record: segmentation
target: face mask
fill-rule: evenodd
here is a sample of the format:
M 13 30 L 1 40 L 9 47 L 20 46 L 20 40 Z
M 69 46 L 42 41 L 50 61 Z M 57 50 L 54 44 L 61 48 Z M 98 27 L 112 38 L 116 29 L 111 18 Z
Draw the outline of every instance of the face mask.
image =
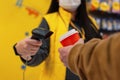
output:
M 65 9 L 71 12 L 77 11 L 76 10 L 79 6 L 81 4 L 81 0 L 59 0 L 59 6 L 60 6 Z

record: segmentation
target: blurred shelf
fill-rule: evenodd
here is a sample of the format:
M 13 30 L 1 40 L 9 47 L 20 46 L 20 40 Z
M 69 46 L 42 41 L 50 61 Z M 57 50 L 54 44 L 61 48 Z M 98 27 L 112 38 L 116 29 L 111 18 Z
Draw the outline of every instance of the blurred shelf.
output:
M 120 32 L 120 30 L 106 30 L 100 29 L 100 33 L 101 32 L 105 34 L 107 33 L 108 34 L 117 33 L 115 32 Z
M 107 12 L 99 10 L 95 10 L 91 11 L 90 9 L 89 13 L 93 16 L 99 18 L 107 18 L 120 19 L 120 13 Z

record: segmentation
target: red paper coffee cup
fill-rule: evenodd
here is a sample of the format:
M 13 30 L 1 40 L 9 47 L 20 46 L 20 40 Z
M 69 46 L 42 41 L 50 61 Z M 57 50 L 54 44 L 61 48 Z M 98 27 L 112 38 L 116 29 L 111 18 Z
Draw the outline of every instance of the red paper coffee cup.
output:
M 63 46 L 73 45 L 73 44 L 77 42 L 80 38 L 78 31 L 77 31 L 74 29 L 73 29 L 69 31 L 60 37 L 60 41 Z

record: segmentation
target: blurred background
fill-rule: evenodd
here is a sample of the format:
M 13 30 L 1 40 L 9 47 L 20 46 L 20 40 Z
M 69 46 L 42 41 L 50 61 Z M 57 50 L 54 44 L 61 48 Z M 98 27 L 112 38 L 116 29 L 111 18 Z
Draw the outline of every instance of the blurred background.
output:
M 89 11 L 90 15 L 92 15 L 95 19 L 100 29 L 101 34 L 103 38 L 106 38 L 110 35 L 117 32 L 120 32 L 120 0 L 89 0 L 88 3 L 90 7 L 89 6 Z
M 24 71 L 23 68 L 24 68 L 23 64 L 18 57 L 18 56 L 15 55 L 13 51 L 13 45 L 20 40 L 26 37 L 31 35 L 31 30 L 39 25 L 42 17 L 47 11 L 50 4 L 51 0 L 0 0 L 0 80 L 23 80 L 23 76 Z M 31 68 L 32 67 L 27 67 L 25 73 L 25 80 L 38 80 L 40 74 L 39 73 L 39 66 Z
M 15 55 L 13 49 L 13 45 L 20 40 L 31 35 L 31 30 L 34 28 L 38 27 L 38 26 L 40 23 L 43 15 L 46 14 L 47 11 L 49 7 L 51 0 L 0 0 L 0 80 L 39 80 L 39 72 L 41 71 L 39 68 L 39 66 L 35 67 L 27 67 L 24 74 L 24 67 L 25 67 L 18 56 Z M 93 17 L 94 17 L 99 27 L 101 34 L 104 37 L 102 38 L 106 38 L 110 35 L 116 32 L 119 32 L 120 30 L 120 0 L 87 0 L 88 2 L 87 6 L 89 11 L 89 14 Z

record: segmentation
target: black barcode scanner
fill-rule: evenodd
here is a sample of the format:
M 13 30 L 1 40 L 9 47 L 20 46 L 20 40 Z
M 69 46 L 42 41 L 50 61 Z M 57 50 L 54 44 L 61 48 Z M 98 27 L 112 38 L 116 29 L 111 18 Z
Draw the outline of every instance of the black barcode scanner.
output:
M 32 35 L 31 39 L 40 40 L 38 41 L 49 38 L 53 33 L 52 31 L 48 30 L 44 29 L 46 28 L 42 28 L 38 27 L 40 28 L 36 28 L 32 30 Z

